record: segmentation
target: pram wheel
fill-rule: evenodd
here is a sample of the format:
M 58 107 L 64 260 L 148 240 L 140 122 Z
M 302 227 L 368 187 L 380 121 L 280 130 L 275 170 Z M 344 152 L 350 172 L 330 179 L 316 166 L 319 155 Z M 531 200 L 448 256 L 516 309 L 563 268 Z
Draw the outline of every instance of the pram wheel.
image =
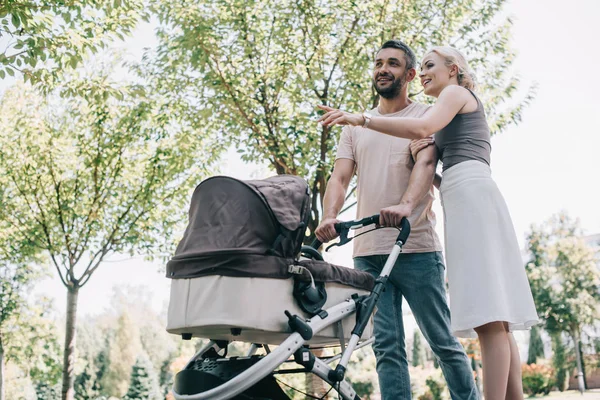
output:
M 174 388 L 177 393 L 184 395 L 190 395 L 204 392 L 222 385 L 260 361 L 264 356 L 250 356 L 252 357 L 212 358 L 204 358 L 195 361 L 182 371 L 177 374 L 175 378 Z M 234 400 L 288 400 L 290 399 L 281 388 L 278 384 L 273 375 L 268 375 L 256 384 L 237 396 L 232 398 Z

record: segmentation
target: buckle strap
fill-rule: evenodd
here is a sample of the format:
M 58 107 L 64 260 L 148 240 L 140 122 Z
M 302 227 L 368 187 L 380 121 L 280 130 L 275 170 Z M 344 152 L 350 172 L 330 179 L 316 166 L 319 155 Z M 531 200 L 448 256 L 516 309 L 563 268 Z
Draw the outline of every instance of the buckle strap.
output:
M 294 274 L 297 275 L 302 275 L 305 268 L 303 266 L 297 265 L 289 265 L 288 268 L 288 273 Z

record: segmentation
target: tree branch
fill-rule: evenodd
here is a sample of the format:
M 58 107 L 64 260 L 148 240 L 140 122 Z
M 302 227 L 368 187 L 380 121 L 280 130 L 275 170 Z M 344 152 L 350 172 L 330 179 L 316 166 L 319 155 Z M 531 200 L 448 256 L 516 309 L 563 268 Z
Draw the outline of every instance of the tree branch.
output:
M 49 160 L 48 165 L 56 196 L 57 213 L 62 232 L 65 239 L 65 244 L 69 261 L 70 266 L 74 265 L 73 264 L 74 255 L 71 250 L 70 236 L 67 232 L 65 225 L 64 218 L 62 210 L 62 202 L 60 194 L 60 187 L 61 183 L 57 182 L 53 167 L 52 151 L 51 149 L 48 153 Z

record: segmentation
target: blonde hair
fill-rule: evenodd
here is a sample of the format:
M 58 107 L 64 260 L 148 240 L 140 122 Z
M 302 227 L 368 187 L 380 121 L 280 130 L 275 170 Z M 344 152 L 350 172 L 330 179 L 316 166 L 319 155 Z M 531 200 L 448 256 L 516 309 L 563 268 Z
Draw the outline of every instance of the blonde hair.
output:
M 449 67 L 456 65 L 458 69 L 457 81 L 459 85 L 468 89 L 473 90 L 475 87 L 475 79 L 474 75 L 471 71 L 465 57 L 461 52 L 454 48 L 449 46 L 437 46 L 430 49 L 426 54 L 435 53 L 439 55 L 445 59 L 445 65 Z

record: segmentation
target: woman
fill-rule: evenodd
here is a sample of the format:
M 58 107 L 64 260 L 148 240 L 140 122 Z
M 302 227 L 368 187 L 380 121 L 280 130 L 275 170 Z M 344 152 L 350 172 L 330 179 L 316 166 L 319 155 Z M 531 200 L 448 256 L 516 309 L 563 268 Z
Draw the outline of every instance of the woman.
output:
M 422 62 L 420 77 L 425 94 L 437 98 L 435 105 L 421 118 L 373 117 L 367 114 L 352 114 L 320 105 L 327 112 L 318 120 L 324 125 L 361 125 L 389 135 L 411 139 L 424 139 L 435 135 L 435 142 L 443 167 L 440 189 L 445 221 L 445 241 L 453 332 L 460 337 L 478 337 L 481 344 L 485 400 L 523 399 L 519 353 L 511 331 L 528 328 L 537 323 L 538 319 L 511 219 L 503 198 L 490 174 L 490 134 L 482 104 L 473 92 L 474 80 L 463 55 L 451 47 L 435 47 L 427 53 Z M 432 138 L 412 143 L 413 154 L 418 158 L 418 150 L 427 145 Z

